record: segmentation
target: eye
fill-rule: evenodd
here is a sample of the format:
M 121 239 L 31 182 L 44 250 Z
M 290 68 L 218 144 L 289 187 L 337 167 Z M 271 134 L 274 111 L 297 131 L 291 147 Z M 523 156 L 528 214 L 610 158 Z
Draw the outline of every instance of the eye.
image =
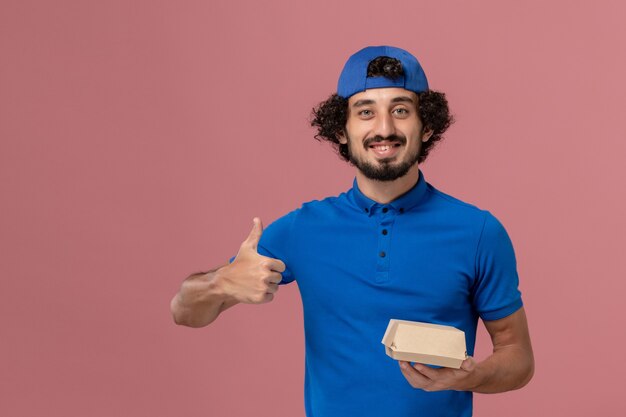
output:
M 400 107 L 393 110 L 393 113 L 399 116 L 405 117 L 406 116 L 409 114 L 409 111 L 405 108 Z
M 371 110 L 365 109 L 360 111 L 359 110 L 358 114 L 360 117 L 367 118 L 371 117 L 373 114 L 373 112 Z

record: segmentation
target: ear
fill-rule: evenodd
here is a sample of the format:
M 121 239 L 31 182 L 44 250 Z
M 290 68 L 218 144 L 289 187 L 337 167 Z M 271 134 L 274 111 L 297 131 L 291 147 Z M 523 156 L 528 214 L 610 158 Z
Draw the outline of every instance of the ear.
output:
M 432 129 L 431 129 L 424 131 L 424 132 L 422 136 L 422 142 L 427 142 L 433 134 L 434 133 Z
M 344 130 L 340 131 L 342 132 L 337 133 L 336 137 L 340 144 L 347 144 L 348 142 L 346 135 Z

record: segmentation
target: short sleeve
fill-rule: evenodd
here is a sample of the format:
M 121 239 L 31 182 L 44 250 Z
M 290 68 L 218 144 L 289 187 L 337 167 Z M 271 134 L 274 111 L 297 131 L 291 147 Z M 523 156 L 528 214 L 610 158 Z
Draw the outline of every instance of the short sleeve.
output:
M 521 308 L 523 304 L 520 292 L 518 288 L 519 280 L 515 255 L 512 243 L 503 225 L 490 212 L 486 212 L 482 231 L 478 243 L 475 261 L 476 273 L 476 278 L 473 289 L 473 300 L 475 308 L 482 319 L 487 321 L 500 319 L 506 317 Z
M 297 214 L 297 210 L 295 210 L 279 218 L 264 228 L 263 233 L 259 242 L 257 250 L 259 254 L 269 257 L 281 260 L 285 263 L 286 269 L 282 274 L 282 281 L 278 284 L 286 284 L 296 280 L 290 268 L 290 247 L 292 236 L 293 223 Z M 233 256 L 229 261 L 230 263 L 236 258 Z

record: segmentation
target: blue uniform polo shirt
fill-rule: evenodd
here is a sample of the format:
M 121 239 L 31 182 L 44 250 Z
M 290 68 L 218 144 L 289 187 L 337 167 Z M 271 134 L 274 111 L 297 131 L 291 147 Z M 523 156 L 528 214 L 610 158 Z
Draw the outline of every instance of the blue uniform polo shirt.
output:
M 402 374 L 396 361 L 387 356 L 381 341 L 390 319 L 412 320 L 453 326 L 465 331 L 468 354 L 473 355 L 478 318 L 496 320 L 510 315 L 522 306 L 513 247 L 505 229 L 492 214 L 445 194 L 426 182 L 420 170 L 419 180 L 412 189 L 389 204 L 379 204 L 363 195 L 355 181 L 352 189 L 335 197 L 309 202 L 274 222 L 265 229 L 258 248 L 260 254 L 283 260 L 288 268 L 283 274 L 283 284 L 297 281 L 303 304 L 306 352 L 305 367 L 305 404 L 307 417 L 426 416 L 470 416 L 472 412 L 472 393 L 455 391 L 427 392 L 411 387 Z

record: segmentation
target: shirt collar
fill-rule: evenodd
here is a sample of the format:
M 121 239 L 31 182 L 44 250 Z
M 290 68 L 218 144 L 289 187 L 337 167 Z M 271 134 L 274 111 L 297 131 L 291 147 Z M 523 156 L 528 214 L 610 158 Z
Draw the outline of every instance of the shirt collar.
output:
M 362 193 L 358 187 L 356 177 L 353 182 L 353 187 L 350 192 L 351 199 L 357 207 L 359 207 L 362 211 L 371 215 L 374 207 L 379 206 L 377 207 L 389 206 L 400 212 L 403 212 L 411 210 L 418 206 L 424 198 L 427 190 L 427 184 L 424 177 L 423 172 L 419 169 L 419 177 L 417 183 L 408 191 L 396 199 L 387 204 L 380 204 L 369 198 Z

